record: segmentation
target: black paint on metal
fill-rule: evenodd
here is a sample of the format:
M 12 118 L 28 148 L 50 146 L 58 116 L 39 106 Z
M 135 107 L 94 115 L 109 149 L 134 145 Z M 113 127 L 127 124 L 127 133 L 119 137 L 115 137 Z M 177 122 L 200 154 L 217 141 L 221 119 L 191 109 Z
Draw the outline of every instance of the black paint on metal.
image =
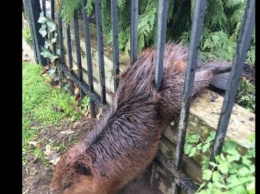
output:
M 55 11 L 54 4 L 54 0 L 50 0 L 51 10 L 51 18 L 55 23 Z M 53 53 L 56 54 L 56 42 L 54 42 L 52 47 L 53 49 Z M 51 35 L 51 38 L 54 38 L 54 31 Z
M 42 47 L 43 49 L 45 42 L 45 40 L 44 39 L 39 32 L 40 27 L 41 29 L 41 25 L 42 24 L 38 23 L 39 16 L 40 18 L 41 9 L 39 1 L 31 0 L 25 0 L 26 5 L 27 3 L 28 13 L 28 17 L 30 18 L 29 20 L 32 31 L 34 46 L 34 47 L 36 51 L 36 62 L 42 65 L 46 65 L 47 64 L 47 60 L 41 54 L 40 56 L 41 50 Z
M 168 0 L 161 0 L 157 3 L 159 3 L 158 16 L 157 36 L 156 53 L 156 58 L 155 65 L 156 69 L 155 78 L 155 82 L 156 90 L 159 91 L 162 83 L 163 69 L 164 52 L 164 48 L 166 39 L 166 25 L 167 21 L 168 5 L 169 4 Z
M 104 54 L 103 47 L 104 49 L 103 40 L 102 22 L 101 9 L 101 0 L 96 0 L 95 3 L 96 24 L 97 32 L 98 51 L 99 65 L 99 69 L 101 88 L 101 103 L 105 104 L 106 102 L 106 96 L 105 79 L 104 62 Z
M 114 91 L 116 92 L 118 85 L 118 79 L 117 77 L 119 73 L 119 50 L 118 33 L 118 0 L 112 0 L 111 3 L 112 22 L 112 26 L 113 40 L 113 60 L 114 84 Z
M 130 61 L 132 65 L 136 60 L 137 58 L 137 51 L 138 31 L 138 0 L 132 0 L 131 3 L 131 26 L 130 43 L 130 49 L 131 47 L 130 56 Z
M 74 14 L 73 21 L 74 25 L 75 41 L 76 54 L 77 64 L 77 74 L 80 82 L 83 82 L 82 67 L 81 54 L 80 43 L 79 30 L 78 19 L 78 15 L 77 10 L 74 10 Z M 84 94 L 82 90 L 80 88 L 80 98 L 81 100 L 84 96 Z
M 188 57 L 186 74 L 182 100 L 182 106 L 180 116 L 180 120 L 178 124 L 178 140 L 176 148 L 175 156 L 176 156 L 175 164 L 178 170 L 181 168 L 181 165 L 184 152 L 184 147 L 187 127 L 189 112 L 191 100 L 192 91 L 194 82 L 195 72 L 197 65 L 198 52 L 200 43 L 200 39 L 204 17 L 204 15 L 206 4 L 206 0 L 197 0 L 195 4 L 195 7 L 193 19 L 191 36 L 190 41 Z M 175 189 L 174 193 L 178 193 L 178 191 L 179 187 L 175 184 Z
M 85 44 L 87 65 L 88 77 L 88 82 L 90 93 L 94 93 L 93 78 L 93 73 L 91 55 L 91 47 L 90 38 L 89 21 L 89 17 L 88 17 L 85 9 L 84 9 L 87 3 L 87 0 L 82 0 L 82 5 L 83 9 L 82 10 L 84 25 L 84 30 Z M 95 104 L 93 100 L 91 98 L 90 103 L 91 117 L 94 118 L 96 117 Z
M 72 72 L 73 64 L 72 50 L 71 47 L 71 38 L 70 29 L 70 25 L 67 25 L 66 32 L 66 37 L 67 47 L 68 63 L 69 68 L 70 72 Z M 71 79 L 70 81 L 70 92 L 73 96 L 74 94 L 74 83 Z
M 244 65 L 246 58 L 247 52 L 249 48 L 255 24 L 255 0 L 248 0 L 243 22 L 241 26 L 240 32 L 237 44 L 235 55 L 233 61 L 229 79 L 227 87 L 225 94 L 221 112 L 216 134 L 212 151 L 210 157 L 210 161 L 215 161 L 215 156 L 220 154 L 222 149 L 228 126 L 230 118 L 232 112 L 233 104 L 235 101 L 236 96 L 240 79 L 243 71 Z M 208 167 L 211 168 L 211 166 Z

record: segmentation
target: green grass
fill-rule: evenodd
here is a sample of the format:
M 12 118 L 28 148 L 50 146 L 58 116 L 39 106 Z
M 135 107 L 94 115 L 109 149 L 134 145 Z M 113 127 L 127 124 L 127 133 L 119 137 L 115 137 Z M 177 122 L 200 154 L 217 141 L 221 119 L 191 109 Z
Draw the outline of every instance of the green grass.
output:
M 38 148 L 29 145 L 28 141 L 39 141 L 39 139 L 36 140 L 37 134 L 47 126 L 52 124 L 59 125 L 63 119 L 70 119 L 75 113 L 75 109 L 70 107 L 76 107 L 76 103 L 72 96 L 68 93 L 61 89 L 52 87 L 47 81 L 47 77 L 41 76 L 42 67 L 39 65 L 23 62 L 22 67 L 22 128 L 22 144 L 23 152 L 28 152 L 33 154 L 38 157 L 42 156 Z M 59 111 L 60 107 L 66 110 L 64 111 Z

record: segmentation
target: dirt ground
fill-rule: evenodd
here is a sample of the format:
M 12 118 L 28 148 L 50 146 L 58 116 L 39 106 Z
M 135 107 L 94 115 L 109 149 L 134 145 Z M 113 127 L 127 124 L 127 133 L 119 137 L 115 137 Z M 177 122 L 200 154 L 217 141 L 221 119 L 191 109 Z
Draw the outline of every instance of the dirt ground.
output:
M 50 162 L 52 157 L 53 158 L 57 159 L 65 150 L 76 142 L 78 142 L 84 138 L 89 130 L 91 130 L 93 125 L 95 121 L 91 119 L 82 118 L 81 120 L 73 124 L 69 124 L 67 121 L 63 121 L 61 126 L 57 126 L 53 125 L 43 129 L 41 131 L 36 139 L 40 149 L 44 153 L 48 152 L 48 146 L 51 142 L 52 145 L 63 145 L 67 146 L 58 153 L 52 150 L 52 153 L 47 157 L 47 161 L 49 158 L 49 162 L 43 162 L 38 158 L 27 153 L 23 156 L 28 162 L 27 166 L 23 166 L 23 178 L 22 182 L 23 188 L 23 194 L 46 194 L 50 193 L 49 189 L 49 185 L 51 180 L 54 168 L 54 164 Z

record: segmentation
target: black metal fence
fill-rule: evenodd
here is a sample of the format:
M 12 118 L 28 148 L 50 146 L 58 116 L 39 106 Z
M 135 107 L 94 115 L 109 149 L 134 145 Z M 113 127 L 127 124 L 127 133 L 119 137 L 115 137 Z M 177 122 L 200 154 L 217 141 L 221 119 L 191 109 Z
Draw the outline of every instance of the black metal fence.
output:
M 94 92 L 92 63 L 91 56 L 91 48 L 89 22 L 90 19 L 84 10 L 82 10 L 84 25 L 84 35 L 85 39 L 88 76 L 88 85 L 83 81 L 79 34 L 78 17 L 77 11 L 74 11 L 74 28 L 76 47 L 76 59 L 78 67 L 77 75 L 72 70 L 72 61 L 70 25 L 63 29 L 62 18 L 58 15 L 55 19 L 54 0 L 50 0 L 50 13 L 52 19 L 57 20 L 58 28 L 59 40 L 63 40 L 63 30 L 66 30 L 66 36 L 68 60 L 68 64 L 69 69 L 65 66 L 63 41 L 59 41 L 60 55 L 59 63 L 61 70 L 71 79 L 71 91 L 73 94 L 73 84 L 76 84 L 80 89 L 80 96 L 88 95 L 90 98 L 91 117 L 96 117 L 95 108 L 95 104 L 101 107 L 107 107 L 106 96 L 104 61 L 103 40 L 101 6 L 101 0 L 95 0 L 95 11 L 97 34 L 98 49 L 99 71 L 101 90 L 100 95 Z M 188 117 L 189 116 L 190 100 L 193 85 L 198 53 L 206 4 L 206 0 L 196 0 L 191 33 L 190 38 L 188 61 L 186 73 L 186 79 L 182 104 L 181 115 L 178 127 L 178 141 L 175 155 L 176 159 L 174 164 L 169 162 L 160 154 L 155 160 L 166 168 L 174 176 L 175 186 L 175 194 L 180 186 L 189 193 L 195 192 L 197 188 L 181 171 L 180 166 L 182 162 Z M 255 22 L 255 0 L 248 0 L 236 47 L 236 51 L 234 55 L 233 64 L 218 124 L 216 136 L 214 142 L 213 149 L 210 157 L 210 161 L 214 161 L 215 156 L 220 154 L 226 134 L 228 125 L 230 118 L 235 97 L 237 93 L 239 80 L 242 74 L 248 48 L 249 48 Z M 39 34 L 40 25 L 37 21 L 42 10 L 46 16 L 46 0 L 41 0 L 42 8 L 39 1 L 33 0 L 24 0 L 24 7 L 28 17 L 31 31 L 33 34 L 33 47 L 35 52 L 36 62 L 45 66 L 48 61 L 40 55 L 40 46 L 44 45 L 44 40 Z M 159 90 L 162 80 L 164 48 L 166 37 L 166 25 L 168 4 L 168 0 L 160 0 L 158 10 L 158 25 L 156 51 L 156 63 L 155 61 L 156 71 L 155 77 L 156 85 L 156 89 Z M 113 41 L 113 57 L 114 87 L 116 91 L 118 84 L 116 77 L 119 73 L 119 56 L 118 27 L 117 0 L 111 0 L 111 9 Z M 131 48 L 130 61 L 131 65 L 137 58 L 138 10 L 138 0 L 131 0 Z M 82 7 L 86 6 L 87 0 L 81 0 Z M 57 52 L 55 44 L 52 51 Z

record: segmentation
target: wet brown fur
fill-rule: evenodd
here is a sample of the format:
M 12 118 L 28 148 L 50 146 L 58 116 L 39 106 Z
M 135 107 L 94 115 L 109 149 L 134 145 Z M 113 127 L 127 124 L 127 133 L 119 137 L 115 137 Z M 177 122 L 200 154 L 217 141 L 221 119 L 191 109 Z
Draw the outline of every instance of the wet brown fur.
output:
M 144 171 L 147 166 L 151 163 L 158 149 L 162 129 L 171 121 L 172 117 L 178 115 L 181 107 L 181 102 L 188 52 L 187 48 L 179 44 L 168 43 L 165 47 L 163 81 L 160 91 L 156 92 L 154 85 L 155 64 L 155 51 L 152 49 L 148 49 L 141 54 L 136 62 L 121 76 L 120 83 L 112 104 L 85 139 L 80 143 L 69 149 L 61 158 L 56 167 L 51 186 L 54 193 L 75 194 L 113 194 Z M 214 72 L 209 68 L 201 68 L 196 71 L 193 95 L 209 85 Z M 91 171 L 86 175 L 80 171 L 80 166 L 85 166 Z

